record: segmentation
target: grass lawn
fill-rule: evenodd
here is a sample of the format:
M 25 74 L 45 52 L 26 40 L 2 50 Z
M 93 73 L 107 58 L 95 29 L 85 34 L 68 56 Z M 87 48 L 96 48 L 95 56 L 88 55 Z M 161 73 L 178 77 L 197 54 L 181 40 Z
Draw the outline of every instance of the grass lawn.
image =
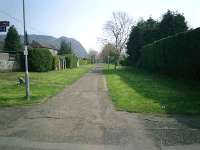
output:
M 78 68 L 72 69 L 68 69 L 61 71 L 54 71 L 42 73 L 37 73 L 33 72 L 29 73 L 30 77 L 31 101 L 27 101 L 25 98 L 25 87 L 23 86 L 17 86 L 17 77 L 23 77 L 25 73 L 21 72 L 18 72 L 0 73 L 0 106 L 8 106 L 23 105 L 35 103 L 39 103 L 44 101 L 49 97 L 54 95 L 62 90 L 66 86 L 71 84 L 78 79 L 87 72 L 94 66 L 90 65 L 83 65 Z
M 179 80 L 170 78 L 163 75 L 148 73 L 144 71 L 132 68 L 121 68 L 117 70 L 114 70 L 112 65 L 111 68 L 108 72 L 107 67 L 105 64 L 104 74 L 105 73 L 107 81 L 110 94 L 115 105 L 118 110 L 122 110 L 130 112 L 149 113 L 156 113 L 179 114 L 200 114 L 200 82 L 197 83 L 180 79 Z

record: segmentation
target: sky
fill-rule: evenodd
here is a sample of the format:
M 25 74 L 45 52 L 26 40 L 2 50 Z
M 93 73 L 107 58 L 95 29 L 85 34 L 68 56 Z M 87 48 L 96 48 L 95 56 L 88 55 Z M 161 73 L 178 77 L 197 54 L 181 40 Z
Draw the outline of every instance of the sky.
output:
M 27 32 L 30 34 L 37 34 L 50 35 L 56 37 L 65 36 L 77 39 L 85 47 L 87 51 L 91 48 L 100 51 L 101 44 L 98 39 L 103 37 L 103 33 L 102 29 L 105 22 L 111 19 L 112 12 L 117 11 L 124 11 L 128 13 L 130 17 L 132 17 L 135 22 L 142 16 L 145 20 L 150 16 L 155 19 L 160 19 L 161 15 L 169 9 L 175 11 L 177 10 L 178 12 L 183 13 L 186 18 L 188 25 L 192 28 L 200 27 L 200 21 L 199 17 L 200 11 L 200 0 L 25 0 L 26 8 L 26 12 Z M 15 25 L 19 33 L 22 34 L 23 33 L 22 12 L 22 0 L 0 0 L 0 20 L 9 20 L 11 25 Z

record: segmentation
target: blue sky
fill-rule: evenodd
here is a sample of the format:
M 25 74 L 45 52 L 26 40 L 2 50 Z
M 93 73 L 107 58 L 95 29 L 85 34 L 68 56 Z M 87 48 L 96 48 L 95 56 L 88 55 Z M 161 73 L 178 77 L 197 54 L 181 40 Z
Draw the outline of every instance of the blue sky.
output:
M 97 39 L 102 36 L 102 32 L 103 24 L 108 20 L 109 20 L 113 11 L 126 11 L 136 22 L 141 16 L 145 19 L 151 16 L 157 20 L 167 9 L 173 10 L 177 10 L 185 15 L 188 22 L 189 26 L 193 28 L 200 27 L 200 21 L 199 17 L 200 11 L 200 0 L 25 0 L 26 4 L 27 20 L 27 27 L 28 33 L 35 34 L 42 34 L 51 35 L 56 37 L 63 36 L 71 37 L 79 40 L 86 49 L 92 48 L 98 50 L 100 49 L 100 44 Z M 1 0 L 0 9 L 0 20 L 8 20 L 17 27 L 18 31 L 22 34 L 22 0 Z

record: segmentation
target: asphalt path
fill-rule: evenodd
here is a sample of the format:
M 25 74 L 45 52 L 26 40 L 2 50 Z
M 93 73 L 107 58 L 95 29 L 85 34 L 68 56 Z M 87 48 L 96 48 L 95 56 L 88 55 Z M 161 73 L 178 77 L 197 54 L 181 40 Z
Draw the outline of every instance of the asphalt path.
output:
M 160 117 L 152 115 L 137 114 L 125 112 L 116 111 L 109 97 L 106 81 L 104 76 L 102 73 L 102 65 L 98 65 L 72 85 L 66 88 L 59 94 L 51 98 L 43 104 L 31 106 L 4 108 L 0 108 L 0 149 L 5 150 L 156 150 L 160 149 L 167 150 L 183 149 L 195 150 L 200 149 L 199 145 L 200 137 L 199 126 L 194 126 L 192 127 L 185 122 L 181 121 L 174 117 Z M 190 133 L 195 135 L 194 139 L 189 141 L 183 142 L 179 140 L 180 138 L 173 135 L 173 134 L 180 130 L 190 131 L 187 135 Z M 191 121 L 197 121 L 196 125 L 200 119 L 198 117 Z M 178 135 L 182 137 L 183 133 Z M 185 120 L 189 120 L 186 117 Z M 168 129 L 170 134 L 168 135 Z

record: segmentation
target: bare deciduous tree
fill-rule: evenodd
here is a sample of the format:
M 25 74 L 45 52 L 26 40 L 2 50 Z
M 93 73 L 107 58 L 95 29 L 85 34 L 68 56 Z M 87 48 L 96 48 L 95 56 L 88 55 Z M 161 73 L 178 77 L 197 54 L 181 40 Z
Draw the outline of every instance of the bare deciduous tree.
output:
M 97 54 L 98 56 L 98 51 L 94 50 L 95 49 L 90 49 L 89 52 L 89 57 L 92 64 L 96 62 Z
M 119 56 L 123 49 L 124 51 L 126 44 L 126 43 L 128 39 L 131 28 L 133 24 L 133 22 L 131 18 L 130 18 L 126 12 L 113 12 L 112 17 L 112 19 L 106 22 L 106 24 L 104 26 L 104 32 L 105 30 L 107 37 L 108 35 L 108 40 L 114 44 L 115 45 L 115 49 L 118 50 Z
M 102 49 L 101 55 L 103 59 L 104 62 L 108 62 L 108 57 L 112 57 L 113 60 L 116 56 L 115 46 L 113 44 L 109 43 L 108 43 L 104 45 Z

